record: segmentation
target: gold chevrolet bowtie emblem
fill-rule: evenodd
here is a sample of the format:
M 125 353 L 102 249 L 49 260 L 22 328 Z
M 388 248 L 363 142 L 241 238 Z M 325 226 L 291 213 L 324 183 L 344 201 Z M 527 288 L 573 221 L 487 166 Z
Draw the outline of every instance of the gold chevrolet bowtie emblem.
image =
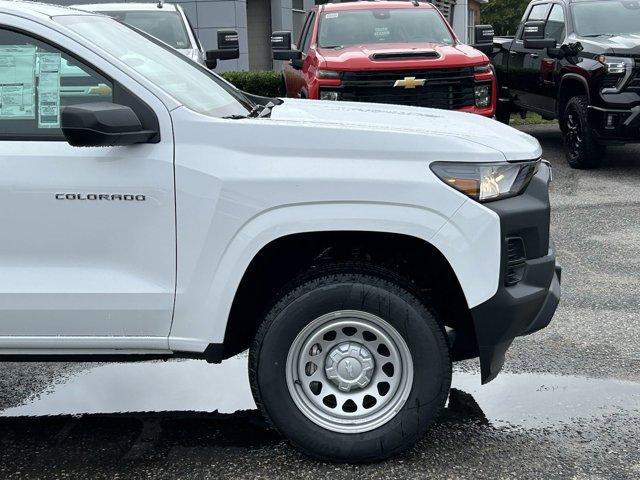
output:
M 426 79 L 416 79 L 416 77 L 406 77 L 402 80 L 397 80 L 394 85 L 394 87 L 402 87 L 406 89 L 414 89 L 419 86 L 424 86 Z

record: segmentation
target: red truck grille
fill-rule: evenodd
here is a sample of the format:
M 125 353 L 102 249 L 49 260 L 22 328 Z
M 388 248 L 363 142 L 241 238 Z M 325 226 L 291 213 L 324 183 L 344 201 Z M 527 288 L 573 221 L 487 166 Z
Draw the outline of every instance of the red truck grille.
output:
M 456 109 L 475 105 L 474 87 L 475 83 L 473 68 L 459 68 L 455 69 L 441 69 L 414 71 L 376 71 L 344 72 L 342 78 L 341 99 L 345 101 L 368 102 L 407 105 L 447 109 Z M 403 80 L 408 77 L 425 80 L 424 86 L 413 88 L 393 87 L 397 80 Z

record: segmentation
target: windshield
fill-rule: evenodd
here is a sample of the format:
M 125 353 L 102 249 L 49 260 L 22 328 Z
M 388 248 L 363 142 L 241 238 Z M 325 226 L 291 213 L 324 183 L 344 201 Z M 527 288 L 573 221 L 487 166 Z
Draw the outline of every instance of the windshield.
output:
M 442 17 L 434 9 L 385 9 L 355 10 L 335 12 L 328 12 L 323 15 L 320 23 L 318 45 L 322 48 L 343 47 L 357 45 L 383 43 L 426 43 L 453 44 L 454 40 Z
M 116 21 L 107 17 L 87 15 L 81 16 L 57 16 L 55 20 L 125 64 L 166 92 L 186 107 L 201 114 L 218 117 L 245 115 L 252 109 L 251 103 L 241 92 L 175 50 Z
M 640 33 L 640 2 L 636 1 L 599 1 L 597 2 L 582 3 L 573 5 L 573 13 L 576 33 L 580 36 L 614 35 L 635 34 Z
M 163 11 L 159 10 L 151 11 L 102 11 L 96 10 L 97 13 L 103 13 L 127 24 L 137 28 L 155 37 L 176 49 L 187 49 L 192 48 L 182 16 L 176 11 Z

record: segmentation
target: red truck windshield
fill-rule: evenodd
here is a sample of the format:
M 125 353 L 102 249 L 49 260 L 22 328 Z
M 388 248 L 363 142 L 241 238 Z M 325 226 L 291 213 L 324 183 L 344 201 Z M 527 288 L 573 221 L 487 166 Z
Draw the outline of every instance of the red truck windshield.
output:
M 454 39 L 441 16 L 434 9 L 374 9 L 370 10 L 352 10 L 333 12 L 327 12 L 322 15 L 320 23 L 318 44 L 319 48 L 332 48 L 381 43 L 434 43 L 450 45 L 454 43 Z

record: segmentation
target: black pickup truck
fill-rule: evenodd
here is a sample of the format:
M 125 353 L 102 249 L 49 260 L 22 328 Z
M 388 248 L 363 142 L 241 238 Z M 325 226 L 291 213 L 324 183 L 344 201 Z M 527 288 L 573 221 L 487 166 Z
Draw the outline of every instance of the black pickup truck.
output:
M 536 112 L 548 119 L 557 118 L 563 135 L 567 159 L 573 168 L 595 168 L 602 162 L 606 145 L 640 142 L 640 1 L 610 0 L 534 0 L 528 6 L 514 37 L 495 37 L 493 59 L 499 81 L 499 102 L 495 118 L 507 124 L 512 113 Z

